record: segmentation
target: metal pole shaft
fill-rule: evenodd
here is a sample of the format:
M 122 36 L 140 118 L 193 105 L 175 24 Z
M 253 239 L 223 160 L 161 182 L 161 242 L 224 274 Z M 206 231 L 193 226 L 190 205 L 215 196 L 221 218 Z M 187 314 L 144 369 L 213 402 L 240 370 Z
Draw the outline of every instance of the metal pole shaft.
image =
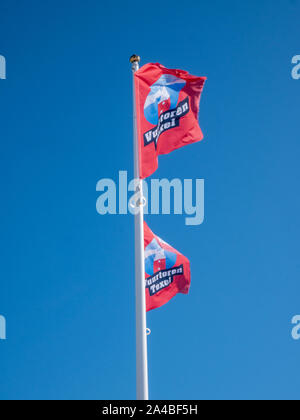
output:
M 143 221 L 144 217 L 143 210 L 143 186 L 139 171 L 139 161 L 137 127 L 136 104 L 136 100 L 134 80 L 134 74 L 139 68 L 140 57 L 134 55 L 129 59 L 132 65 L 133 77 L 133 105 L 134 115 L 133 119 L 134 141 L 134 176 L 138 181 L 139 198 L 137 201 L 139 211 L 135 215 L 135 283 L 136 305 L 136 395 L 138 400 L 148 400 L 148 374 L 147 351 L 146 316 L 145 283 L 144 243 L 144 232 Z

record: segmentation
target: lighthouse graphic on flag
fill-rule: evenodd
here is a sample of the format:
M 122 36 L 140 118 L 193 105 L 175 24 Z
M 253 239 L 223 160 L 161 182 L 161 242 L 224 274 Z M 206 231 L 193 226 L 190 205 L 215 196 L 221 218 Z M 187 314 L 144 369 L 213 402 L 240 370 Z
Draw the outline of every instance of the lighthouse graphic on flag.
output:
M 151 231 L 145 221 L 144 223 L 145 265 L 146 307 L 147 311 L 160 307 L 166 303 L 178 293 L 188 294 L 190 283 L 190 264 L 188 259 L 160 238 Z
M 184 80 L 180 79 L 173 75 L 169 74 L 164 74 L 153 84 L 144 104 L 144 113 L 145 117 L 150 124 L 157 125 L 159 117 L 162 113 L 175 108 L 177 104 L 180 91 L 184 87 L 186 83 Z

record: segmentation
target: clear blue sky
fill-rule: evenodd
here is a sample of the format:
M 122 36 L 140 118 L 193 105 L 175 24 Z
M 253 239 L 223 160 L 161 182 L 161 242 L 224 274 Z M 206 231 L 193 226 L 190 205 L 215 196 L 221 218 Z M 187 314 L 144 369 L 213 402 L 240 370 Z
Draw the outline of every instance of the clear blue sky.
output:
M 198 399 L 299 398 L 300 380 L 299 358 L 300 342 L 291 340 L 291 317 L 300 313 L 299 218 L 299 104 L 300 82 L 291 78 L 291 57 L 300 53 L 299 36 L 300 1 L 174 1 L 162 4 L 147 2 L 53 1 L 49 2 L 9 0 L 0 3 L 0 53 L 7 58 L 7 81 L 0 80 L 1 144 L 1 219 L 0 314 L 7 318 L 7 341 L 0 341 L 0 398 L 45 399 L 135 399 L 135 346 L 133 216 L 100 216 L 96 211 L 96 182 L 102 177 L 117 178 L 119 170 L 128 170 L 132 176 L 132 133 L 131 74 L 128 59 L 132 53 L 141 54 L 142 63 L 159 62 L 168 67 L 181 68 L 208 78 L 201 101 L 200 122 L 206 140 L 160 158 L 160 166 L 154 177 L 205 178 L 205 223 L 199 227 L 184 226 L 184 216 L 148 216 L 147 220 L 152 230 L 190 258 L 192 273 L 192 284 L 189 296 L 179 295 L 163 307 L 148 314 L 148 325 L 152 331 L 149 341 L 149 367 L 150 397 L 154 399 Z

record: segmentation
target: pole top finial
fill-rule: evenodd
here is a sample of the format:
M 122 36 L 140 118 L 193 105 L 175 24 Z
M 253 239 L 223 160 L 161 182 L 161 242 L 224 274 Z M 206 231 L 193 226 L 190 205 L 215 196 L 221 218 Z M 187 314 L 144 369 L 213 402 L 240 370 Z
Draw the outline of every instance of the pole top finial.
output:
M 140 56 L 139 56 L 135 54 L 134 54 L 130 57 L 129 62 L 130 60 L 130 63 L 134 64 L 132 63 L 138 62 L 139 64 L 140 60 Z

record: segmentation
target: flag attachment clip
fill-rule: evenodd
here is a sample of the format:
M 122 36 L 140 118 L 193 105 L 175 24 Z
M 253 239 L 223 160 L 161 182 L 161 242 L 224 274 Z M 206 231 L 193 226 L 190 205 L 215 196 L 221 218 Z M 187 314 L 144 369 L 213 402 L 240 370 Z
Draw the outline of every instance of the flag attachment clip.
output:
M 147 203 L 147 200 L 146 199 L 143 195 L 140 199 L 140 196 L 135 202 L 132 198 L 130 201 L 130 203 L 129 201 L 131 207 L 134 208 L 141 207 L 145 207 Z

